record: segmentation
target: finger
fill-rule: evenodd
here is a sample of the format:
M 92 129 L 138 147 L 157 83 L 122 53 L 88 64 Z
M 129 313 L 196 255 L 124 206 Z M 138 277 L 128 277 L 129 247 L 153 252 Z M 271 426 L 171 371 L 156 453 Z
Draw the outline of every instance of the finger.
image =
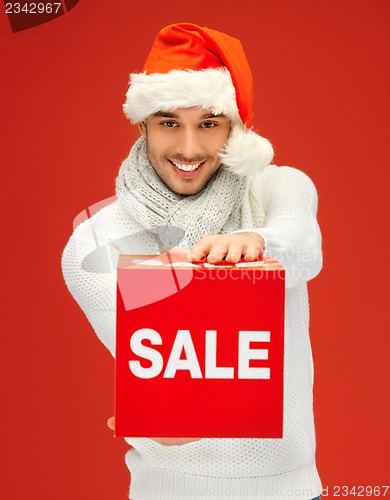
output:
M 193 246 L 190 250 L 190 260 L 193 261 L 199 261 L 201 260 L 209 254 L 211 247 L 212 244 L 210 239 L 205 239 L 201 240 Z
M 214 264 L 223 261 L 223 260 L 226 256 L 228 252 L 228 248 L 226 245 L 222 245 L 218 244 L 220 245 L 213 245 L 210 250 L 210 251 L 206 257 L 207 261 Z
M 107 421 L 107 425 L 111 430 L 115 431 L 115 416 L 110 417 Z
M 202 438 L 148 438 L 159 443 L 165 446 L 176 446 L 190 443 L 191 442 L 198 441 Z
M 226 261 L 232 263 L 236 263 L 240 261 L 242 254 L 242 247 L 239 245 L 231 245 L 228 247 L 228 251 L 226 257 Z
M 249 244 L 243 253 L 244 259 L 247 261 L 256 261 L 261 255 L 262 254 L 261 249 L 258 245 Z

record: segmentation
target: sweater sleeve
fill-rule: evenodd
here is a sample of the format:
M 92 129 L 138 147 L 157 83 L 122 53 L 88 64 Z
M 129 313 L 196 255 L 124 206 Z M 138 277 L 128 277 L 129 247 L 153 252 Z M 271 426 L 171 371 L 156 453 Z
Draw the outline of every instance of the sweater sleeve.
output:
M 93 218 L 84 222 L 76 228 L 69 240 L 63 252 L 61 265 L 65 282 L 70 292 L 87 317 L 98 337 L 114 356 L 115 351 L 116 305 L 116 265 L 118 256 L 114 247 L 101 240 L 94 228 L 94 222 Z
M 264 255 L 274 257 L 280 261 L 286 270 L 286 287 L 289 288 L 313 278 L 320 272 L 322 265 L 321 234 L 317 221 L 318 198 L 315 186 L 309 177 L 301 171 L 291 167 L 274 167 L 270 172 L 262 174 L 253 180 L 252 195 L 264 203 L 266 218 L 264 226 L 259 228 L 251 229 L 261 235 L 265 241 L 265 250 Z

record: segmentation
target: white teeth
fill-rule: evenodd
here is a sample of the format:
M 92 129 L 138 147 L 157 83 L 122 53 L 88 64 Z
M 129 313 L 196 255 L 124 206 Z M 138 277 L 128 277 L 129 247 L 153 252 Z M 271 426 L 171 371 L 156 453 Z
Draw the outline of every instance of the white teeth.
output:
M 196 170 L 201 164 L 202 162 L 195 164 L 191 165 L 178 163 L 171 160 L 172 162 L 178 169 L 189 172 Z

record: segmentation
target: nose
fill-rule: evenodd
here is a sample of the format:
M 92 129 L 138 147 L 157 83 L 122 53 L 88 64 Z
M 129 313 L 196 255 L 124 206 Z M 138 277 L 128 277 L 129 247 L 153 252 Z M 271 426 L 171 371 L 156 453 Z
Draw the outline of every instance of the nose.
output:
M 177 138 L 176 149 L 177 154 L 181 156 L 183 160 L 192 161 L 197 161 L 203 159 L 202 152 L 202 148 L 200 138 L 197 131 L 190 127 L 183 127 L 180 132 Z

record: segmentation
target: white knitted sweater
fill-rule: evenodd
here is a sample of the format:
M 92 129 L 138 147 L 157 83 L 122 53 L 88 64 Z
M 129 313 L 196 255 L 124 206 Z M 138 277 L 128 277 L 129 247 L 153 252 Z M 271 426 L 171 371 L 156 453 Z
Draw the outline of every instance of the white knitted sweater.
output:
M 271 165 L 252 178 L 242 204 L 251 204 L 263 222 L 260 227 L 253 227 L 252 220 L 245 220 L 242 229 L 260 232 L 266 242 L 266 254 L 276 257 L 286 268 L 284 399 L 284 439 L 205 439 L 180 446 L 164 446 L 145 438 L 127 438 L 133 448 L 126 455 L 126 462 L 131 472 L 131 484 L 130 495 L 133 500 L 206 500 L 240 498 L 245 499 L 291 500 L 296 497 L 308 500 L 321 494 L 321 484 L 315 464 L 315 438 L 312 400 L 313 366 L 309 336 L 309 308 L 306 282 L 318 274 L 322 266 L 321 237 L 316 219 L 317 207 L 317 194 L 312 181 L 302 172 L 294 168 Z M 67 244 L 62 256 L 62 269 L 67 286 L 89 320 L 99 338 L 114 356 L 115 349 L 116 291 L 116 266 L 119 253 L 158 254 L 158 243 L 153 235 L 146 233 L 141 225 L 131 217 L 118 199 L 78 226 Z

